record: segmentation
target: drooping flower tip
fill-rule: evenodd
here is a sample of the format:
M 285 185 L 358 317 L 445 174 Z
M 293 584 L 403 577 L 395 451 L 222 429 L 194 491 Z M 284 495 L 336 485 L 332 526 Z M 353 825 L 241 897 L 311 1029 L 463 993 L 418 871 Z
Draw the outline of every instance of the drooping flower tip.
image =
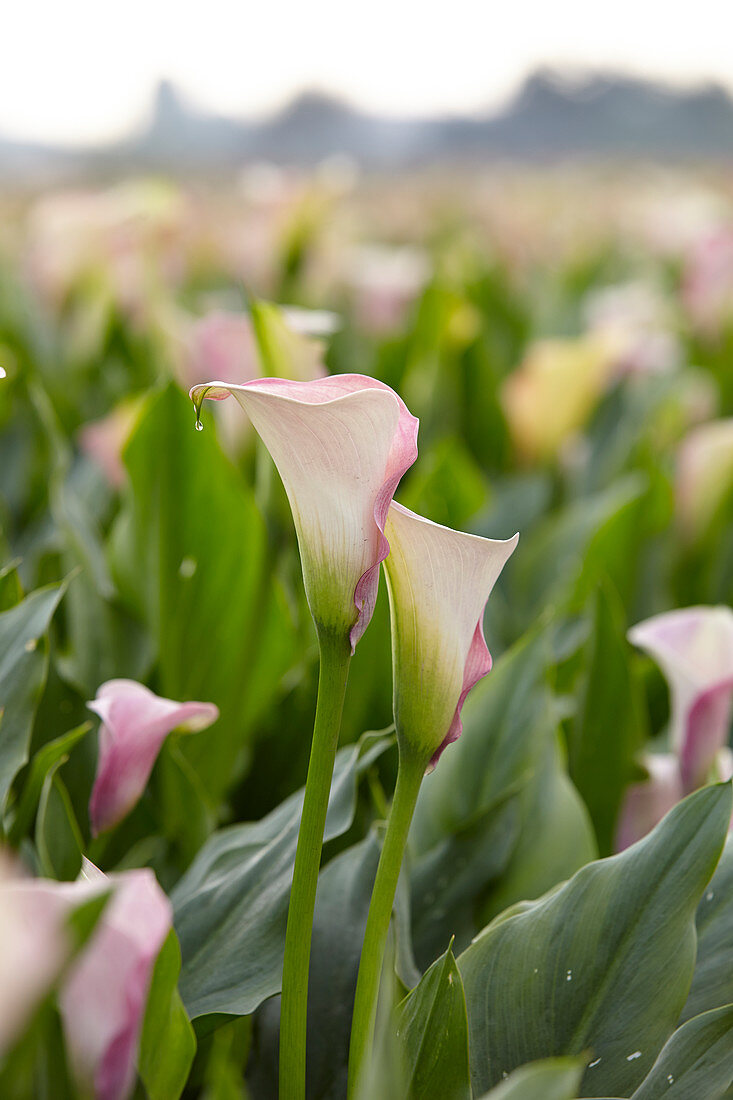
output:
M 99 759 L 89 808 L 93 834 L 97 835 L 113 827 L 127 815 L 141 797 L 165 738 L 176 728 L 192 733 L 206 728 L 219 718 L 218 708 L 212 703 L 188 702 L 182 703 L 159 697 L 135 680 L 111 680 L 101 686 L 94 701 L 86 705 L 102 719 L 99 734 Z

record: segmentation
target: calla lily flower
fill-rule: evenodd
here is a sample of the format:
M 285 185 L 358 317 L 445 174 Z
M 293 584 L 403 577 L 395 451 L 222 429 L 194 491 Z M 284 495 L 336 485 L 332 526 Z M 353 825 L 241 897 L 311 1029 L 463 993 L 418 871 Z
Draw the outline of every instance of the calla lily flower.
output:
M 733 761 L 727 742 L 733 708 L 733 612 L 727 607 L 694 607 L 659 615 L 637 625 L 629 631 L 629 639 L 652 656 L 665 674 L 671 693 L 670 740 L 673 753 L 647 754 L 642 762 L 650 777 L 628 788 L 621 810 L 616 835 L 616 846 L 619 851 L 643 836 L 685 795 L 713 778 L 725 781 L 733 772 Z
M 71 942 L 64 923 L 67 909 L 65 894 L 70 888 L 66 885 L 24 878 L 21 869 L 4 856 L 0 865 L 0 1057 L 4 1054 L 21 1035 L 39 1004 L 52 988 L 70 954 Z
M 692 540 L 704 535 L 729 493 L 733 492 L 733 417 L 706 423 L 694 428 L 685 438 L 678 452 L 676 471 L 676 501 L 679 524 L 686 537 Z
M 71 1071 L 83 1095 L 99 1100 L 127 1100 L 134 1088 L 137 1053 L 153 966 L 172 924 L 172 906 L 150 870 L 142 869 L 106 876 L 85 858 L 81 878 L 72 883 L 25 878 L 6 868 L 0 887 L 0 1009 L 0 1052 L 18 1038 L 34 1009 L 60 979 L 58 998 Z M 90 939 L 69 963 L 73 945 L 68 923 L 73 910 L 107 890 L 111 894 Z
M 483 615 L 487 600 L 504 566 L 517 545 L 519 534 L 507 540 L 494 540 L 459 532 L 432 522 L 393 502 L 390 508 L 385 532 L 392 548 L 385 565 L 391 608 L 395 723 L 400 742 L 413 753 L 423 754 L 433 767 L 446 746 L 457 739 L 461 731 L 461 708 L 470 689 L 491 669 L 491 657 L 483 635 Z
M 671 695 L 670 741 L 679 759 L 684 790 L 688 792 L 705 783 L 718 753 L 727 743 L 733 704 L 733 611 L 726 607 L 694 607 L 658 615 L 635 626 L 629 632 L 629 640 L 650 654 L 660 666 L 669 684 Z
M 561 449 L 585 424 L 612 377 L 614 366 L 613 350 L 607 339 L 595 334 L 570 340 L 546 339 L 538 341 L 531 346 L 523 362 L 506 380 L 501 395 L 502 403 L 515 445 L 522 458 L 528 461 L 553 459 Z
M 108 877 L 85 861 L 86 885 L 111 886 L 114 890 L 89 943 L 72 966 L 58 996 L 71 1067 L 77 1081 L 94 1095 L 95 1100 L 127 1100 L 134 1089 L 137 1052 L 153 967 L 172 924 L 172 911 L 169 900 L 160 888 L 152 871 L 144 869 Z
M 212 703 L 188 702 L 182 703 L 156 696 L 152 691 L 135 681 L 120 679 L 109 681 L 101 686 L 94 701 L 86 705 L 102 719 L 99 735 L 99 759 L 89 810 L 94 835 L 111 828 L 127 815 L 142 795 L 163 742 L 171 731 L 178 728 L 191 732 L 205 729 L 218 719 L 218 708 Z
M 277 466 L 290 502 L 300 550 L 306 595 L 318 630 L 334 636 L 349 635 L 352 651 L 372 617 L 377 594 L 379 565 L 390 549 L 384 531 L 388 508 L 401 477 L 417 457 L 417 421 L 394 391 L 374 378 L 358 375 L 338 375 L 311 382 L 293 382 L 273 377 L 239 385 L 212 382 L 194 387 L 190 394 L 198 410 L 205 398 L 221 399 L 233 396 L 246 412 Z

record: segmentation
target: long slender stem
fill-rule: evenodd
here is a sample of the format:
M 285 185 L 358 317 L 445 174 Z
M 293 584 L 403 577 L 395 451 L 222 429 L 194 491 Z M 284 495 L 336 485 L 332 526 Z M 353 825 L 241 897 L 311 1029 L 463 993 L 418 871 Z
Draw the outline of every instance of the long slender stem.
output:
M 308 981 L 312 928 L 318 876 L 331 783 L 342 715 L 350 658 L 347 639 L 319 638 L 320 662 L 317 703 L 312 744 L 296 853 L 286 932 L 281 1006 L 279 1100 L 304 1100 L 306 1075 L 306 1034 Z
M 352 1025 L 349 1059 L 348 1094 L 349 1100 L 357 1097 L 364 1072 L 370 1061 L 373 1043 L 380 981 L 386 943 L 395 895 L 411 821 L 425 768 L 425 760 L 401 756 L 396 786 L 370 904 L 358 975 Z

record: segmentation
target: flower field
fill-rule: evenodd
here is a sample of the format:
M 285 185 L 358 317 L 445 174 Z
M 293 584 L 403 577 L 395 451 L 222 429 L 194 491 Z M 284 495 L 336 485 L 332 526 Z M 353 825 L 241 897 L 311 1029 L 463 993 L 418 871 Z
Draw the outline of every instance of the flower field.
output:
M 733 810 L 733 183 L 722 173 L 634 166 L 471 170 L 363 177 L 337 157 L 307 174 L 253 165 L 235 182 L 132 180 L 0 197 L 0 1098 L 11 1100 L 347 1100 L 708 1100 L 733 1095 Z

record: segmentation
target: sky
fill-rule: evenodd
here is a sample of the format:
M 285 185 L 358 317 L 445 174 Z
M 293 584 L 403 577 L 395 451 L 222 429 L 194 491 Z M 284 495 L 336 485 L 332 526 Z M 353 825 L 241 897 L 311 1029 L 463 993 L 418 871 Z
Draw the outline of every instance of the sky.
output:
M 703 0 L 677 5 L 657 0 L 500 0 L 303 0 L 287 3 L 282 0 L 117 0 L 0 0 L 0 136 L 78 144 L 115 139 L 143 122 L 158 80 L 170 78 L 194 104 L 226 114 L 250 116 L 273 111 L 304 87 L 334 93 L 363 108 L 390 115 L 428 115 L 470 112 L 497 106 L 538 65 L 612 68 L 677 82 L 716 79 L 733 88 L 733 56 L 728 32 L 730 0 Z

